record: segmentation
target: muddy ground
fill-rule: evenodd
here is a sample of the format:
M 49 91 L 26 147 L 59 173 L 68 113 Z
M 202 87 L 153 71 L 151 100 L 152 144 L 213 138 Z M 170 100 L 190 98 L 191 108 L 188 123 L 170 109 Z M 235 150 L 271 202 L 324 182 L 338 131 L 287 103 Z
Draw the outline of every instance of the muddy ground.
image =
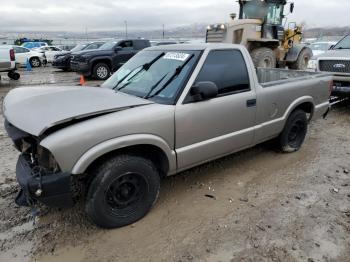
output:
M 300 152 L 292 154 L 280 154 L 268 143 L 202 166 L 163 181 L 159 201 L 148 216 L 136 224 L 120 229 L 107 231 L 95 227 L 87 219 L 82 210 L 82 203 L 70 210 L 61 210 L 41 208 L 39 216 L 34 222 L 31 209 L 17 207 L 13 202 L 18 188 L 15 181 L 15 166 L 17 155 L 1 124 L 0 134 L 0 261 L 192 261 L 350 261 L 350 103 L 341 103 L 334 108 L 326 120 L 319 120 L 312 123 L 305 145 Z M 22 82 L 15 84 L 4 77 L 0 85 L 0 96 L 5 95 L 8 90 L 19 85 L 53 83 L 78 84 L 80 78 L 73 73 L 63 73 L 55 72 L 50 68 L 23 73 Z M 4 120 L 1 114 L 0 121 Z

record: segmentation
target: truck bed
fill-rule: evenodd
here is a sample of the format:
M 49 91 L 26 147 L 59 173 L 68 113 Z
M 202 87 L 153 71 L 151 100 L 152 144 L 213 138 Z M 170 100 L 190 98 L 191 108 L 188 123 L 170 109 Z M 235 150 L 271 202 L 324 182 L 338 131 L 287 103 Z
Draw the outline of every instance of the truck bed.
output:
M 297 81 L 314 79 L 326 76 L 328 76 L 331 74 L 327 74 L 307 71 L 301 71 L 282 69 L 259 68 L 257 68 L 257 74 L 258 80 L 259 82 L 262 87 L 268 87 Z

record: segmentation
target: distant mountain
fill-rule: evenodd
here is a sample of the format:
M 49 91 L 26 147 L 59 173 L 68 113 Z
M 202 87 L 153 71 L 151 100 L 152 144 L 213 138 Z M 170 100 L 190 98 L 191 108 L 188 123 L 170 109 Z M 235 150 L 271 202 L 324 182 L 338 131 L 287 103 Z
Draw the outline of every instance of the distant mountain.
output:
M 29 32 L 31 31 L 24 32 L 0 32 L 1 38 L 15 39 L 23 37 L 34 38 L 60 39 L 73 40 L 81 40 L 83 41 L 97 39 L 121 39 L 126 37 L 126 32 L 121 30 L 114 31 L 98 31 L 76 32 Z M 190 25 L 186 25 L 173 28 L 165 28 L 164 34 L 165 38 L 181 38 L 185 39 L 194 38 L 204 38 L 205 36 L 207 24 L 199 23 Z M 333 39 L 331 38 L 339 39 L 340 37 L 350 33 L 350 27 L 335 27 L 333 28 L 308 28 L 304 30 L 304 37 L 306 38 Z M 163 30 L 159 29 L 157 30 L 131 30 L 127 33 L 129 38 L 136 38 L 141 37 L 151 39 L 163 39 Z

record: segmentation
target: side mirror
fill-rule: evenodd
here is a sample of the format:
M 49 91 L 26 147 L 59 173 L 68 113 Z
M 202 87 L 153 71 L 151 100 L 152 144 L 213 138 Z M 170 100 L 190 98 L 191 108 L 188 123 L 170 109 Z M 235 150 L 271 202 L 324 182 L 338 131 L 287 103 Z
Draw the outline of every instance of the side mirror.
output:
M 117 52 L 122 50 L 122 47 L 118 46 L 117 45 L 114 49 L 115 52 L 117 53 Z
M 204 82 L 199 82 L 194 85 L 191 90 L 191 94 L 195 102 L 196 101 L 200 101 L 207 100 L 217 97 L 218 93 L 218 89 L 217 85 L 213 82 L 207 81 L 202 81 Z
M 295 5 L 293 4 L 295 3 L 291 3 L 290 6 L 290 13 L 293 13 Z

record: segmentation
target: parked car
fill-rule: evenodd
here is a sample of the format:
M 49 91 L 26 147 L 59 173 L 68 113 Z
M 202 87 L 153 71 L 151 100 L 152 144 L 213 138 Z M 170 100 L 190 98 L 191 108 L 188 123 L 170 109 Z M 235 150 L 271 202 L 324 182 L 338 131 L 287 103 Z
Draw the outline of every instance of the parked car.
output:
M 309 46 L 312 51 L 314 56 L 322 54 L 326 52 L 332 47 L 336 44 L 338 43 L 336 42 L 316 42 L 309 45 Z
M 60 69 L 64 71 L 68 71 L 71 70 L 70 62 L 72 56 L 70 55 L 74 52 L 75 53 L 85 50 L 93 50 L 97 49 L 102 46 L 105 42 L 89 42 L 91 43 L 80 44 L 74 47 L 71 51 L 67 52 L 63 52 L 59 54 L 55 55 L 52 65 L 56 68 Z
M 28 60 L 32 67 L 40 67 L 44 64 L 46 64 L 46 60 L 47 61 L 44 53 L 42 53 L 35 51 L 19 46 L 13 46 L 13 48 L 15 52 L 16 59 L 16 63 L 20 65 L 21 66 L 25 66 Z
M 332 94 L 333 96 L 344 97 L 350 97 L 350 33 L 341 40 L 330 50 L 325 53 L 315 56 L 310 60 L 308 67 L 309 69 L 318 71 L 319 72 L 329 72 L 334 74 L 334 88 Z
M 24 43 L 20 46 L 28 49 L 32 49 L 39 48 L 44 46 L 48 46 L 49 45 L 45 42 L 26 42 Z
M 107 228 L 121 227 L 133 223 L 146 215 L 154 204 L 159 194 L 161 178 L 181 172 L 190 168 L 275 138 L 282 152 L 294 152 L 300 149 L 307 133 L 309 121 L 327 114 L 332 76 L 320 73 L 277 69 L 257 69 L 258 75 L 248 51 L 242 45 L 224 44 L 202 44 L 198 45 L 175 45 L 149 48 L 137 54 L 100 87 L 76 87 L 18 88 L 11 90 L 4 100 L 5 127 L 15 146 L 21 153 L 17 166 L 17 179 L 22 189 L 17 198 L 17 204 L 26 205 L 38 202 L 57 207 L 71 207 L 82 195 L 86 200 L 86 212 L 97 225 Z M 43 104 L 51 106 L 45 108 L 45 113 L 43 118 Z
M 109 78 L 112 72 L 116 71 L 132 57 L 141 50 L 145 48 L 150 47 L 150 40 L 137 39 L 135 40 L 130 40 L 114 41 L 108 42 L 101 46 L 99 49 L 90 51 L 84 51 L 77 53 L 72 53 L 71 66 L 72 70 L 77 72 L 77 73 L 88 77 L 92 77 L 99 80 L 105 80 Z
M 75 45 L 58 45 L 58 49 L 59 48 L 65 51 L 70 51 L 75 47 L 77 46 Z
M 10 79 L 17 80 L 20 78 L 20 74 L 16 72 L 17 68 L 16 70 L 15 53 L 13 47 L 9 45 L 0 45 L 0 72 L 7 72 Z
M 54 57 L 64 52 L 63 50 L 57 47 L 53 46 L 46 46 L 34 49 L 33 50 L 37 52 L 44 53 L 47 61 L 48 63 L 52 63 L 54 61 Z

